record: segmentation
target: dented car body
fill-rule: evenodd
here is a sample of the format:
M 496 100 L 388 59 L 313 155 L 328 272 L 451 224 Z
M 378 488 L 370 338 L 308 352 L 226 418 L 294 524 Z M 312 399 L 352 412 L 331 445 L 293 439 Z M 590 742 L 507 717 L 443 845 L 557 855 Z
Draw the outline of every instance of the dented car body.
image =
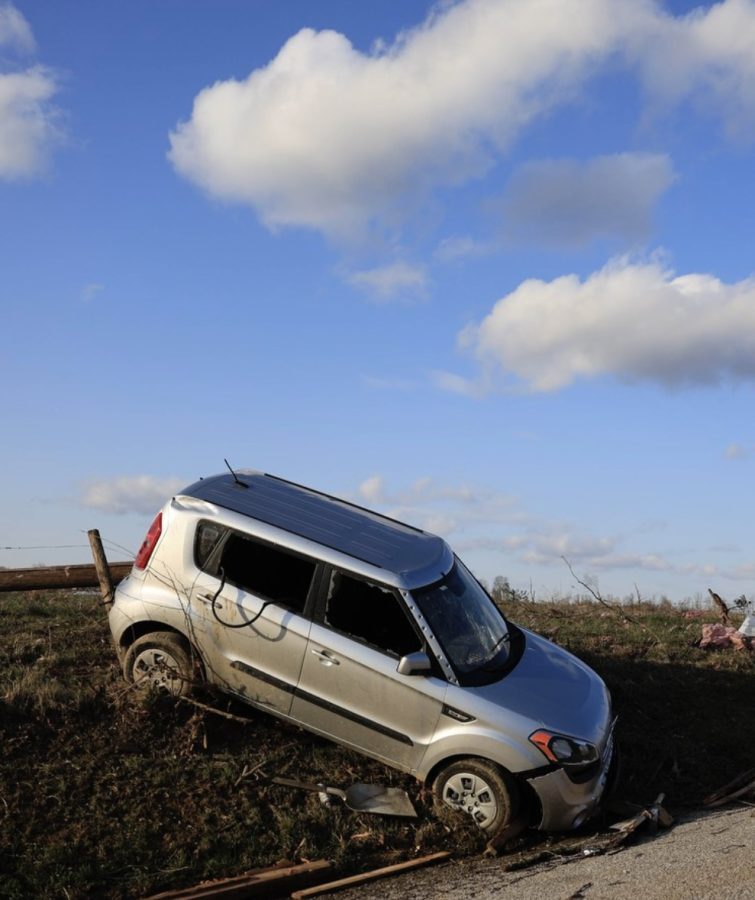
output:
M 596 811 L 606 788 L 614 754 L 612 705 L 604 683 L 590 668 L 563 649 L 508 621 L 442 538 L 317 491 L 259 472 L 246 471 L 202 479 L 171 499 L 157 516 L 128 578 L 118 586 L 109 622 L 126 676 L 180 695 L 199 677 L 250 704 L 409 773 L 433 786 L 438 800 L 469 813 L 489 833 L 522 820 L 548 831 L 575 828 Z

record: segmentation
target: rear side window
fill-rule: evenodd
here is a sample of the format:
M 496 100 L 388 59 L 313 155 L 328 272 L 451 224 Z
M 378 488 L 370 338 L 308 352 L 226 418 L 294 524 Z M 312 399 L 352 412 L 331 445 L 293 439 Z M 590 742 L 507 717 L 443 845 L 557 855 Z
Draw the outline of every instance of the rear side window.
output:
M 224 575 L 227 582 L 249 592 L 299 612 L 304 609 L 316 566 L 314 561 L 273 545 L 262 542 L 236 532 L 230 532 L 225 540 L 219 553 L 214 553 L 210 561 L 212 573 L 220 576 Z

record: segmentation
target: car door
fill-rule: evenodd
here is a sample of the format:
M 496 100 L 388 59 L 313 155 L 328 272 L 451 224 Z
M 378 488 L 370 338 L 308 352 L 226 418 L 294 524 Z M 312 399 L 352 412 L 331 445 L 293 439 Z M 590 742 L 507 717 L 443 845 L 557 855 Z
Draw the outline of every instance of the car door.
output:
M 203 658 L 211 679 L 253 703 L 283 714 L 289 714 L 294 690 L 298 682 L 312 622 L 305 611 L 317 567 L 316 561 L 282 547 L 235 530 L 224 529 L 207 560 L 199 559 L 202 569 L 196 579 L 192 591 L 192 604 L 197 616 L 203 620 Z M 202 547 L 203 536 L 201 523 L 196 545 Z M 204 523 L 208 529 L 219 527 L 214 523 Z
M 432 674 L 407 676 L 397 673 L 398 662 L 403 655 L 423 649 L 422 639 L 409 617 L 397 592 L 390 588 L 332 569 L 326 574 L 326 589 L 312 625 L 298 686 L 291 709 L 292 716 L 317 732 L 409 771 L 416 769 L 434 734 L 441 712 L 447 686 L 444 680 Z

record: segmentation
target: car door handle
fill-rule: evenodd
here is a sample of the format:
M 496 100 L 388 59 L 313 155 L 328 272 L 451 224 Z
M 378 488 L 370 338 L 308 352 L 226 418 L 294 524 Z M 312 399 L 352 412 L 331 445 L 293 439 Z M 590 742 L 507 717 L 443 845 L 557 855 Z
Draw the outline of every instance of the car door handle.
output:
M 213 595 L 209 594 L 199 595 L 199 599 L 203 602 L 212 604 L 213 599 Z M 216 601 L 215 605 L 217 609 L 223 609 L 222 602 Z
M 314 649 L 310 652 L 317 657 L 319 662 L 325 666 L 340 665 L 340 661 L 334 657 L 328 651 L 316 649 Z

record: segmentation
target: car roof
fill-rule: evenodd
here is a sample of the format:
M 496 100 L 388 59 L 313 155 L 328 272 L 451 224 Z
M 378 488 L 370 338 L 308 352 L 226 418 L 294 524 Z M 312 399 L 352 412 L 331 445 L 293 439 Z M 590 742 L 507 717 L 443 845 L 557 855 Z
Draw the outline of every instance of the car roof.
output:
M 338 498 L 269 474 L 241 469 L 235 476 L 229 473 L 201 479 L 179 493 L 194 497 L 281 529 L 371 565 L 399 575 L 413 586 L 443 577 L 453 563 L 453 556 L 446 542 L 440 537 Z

